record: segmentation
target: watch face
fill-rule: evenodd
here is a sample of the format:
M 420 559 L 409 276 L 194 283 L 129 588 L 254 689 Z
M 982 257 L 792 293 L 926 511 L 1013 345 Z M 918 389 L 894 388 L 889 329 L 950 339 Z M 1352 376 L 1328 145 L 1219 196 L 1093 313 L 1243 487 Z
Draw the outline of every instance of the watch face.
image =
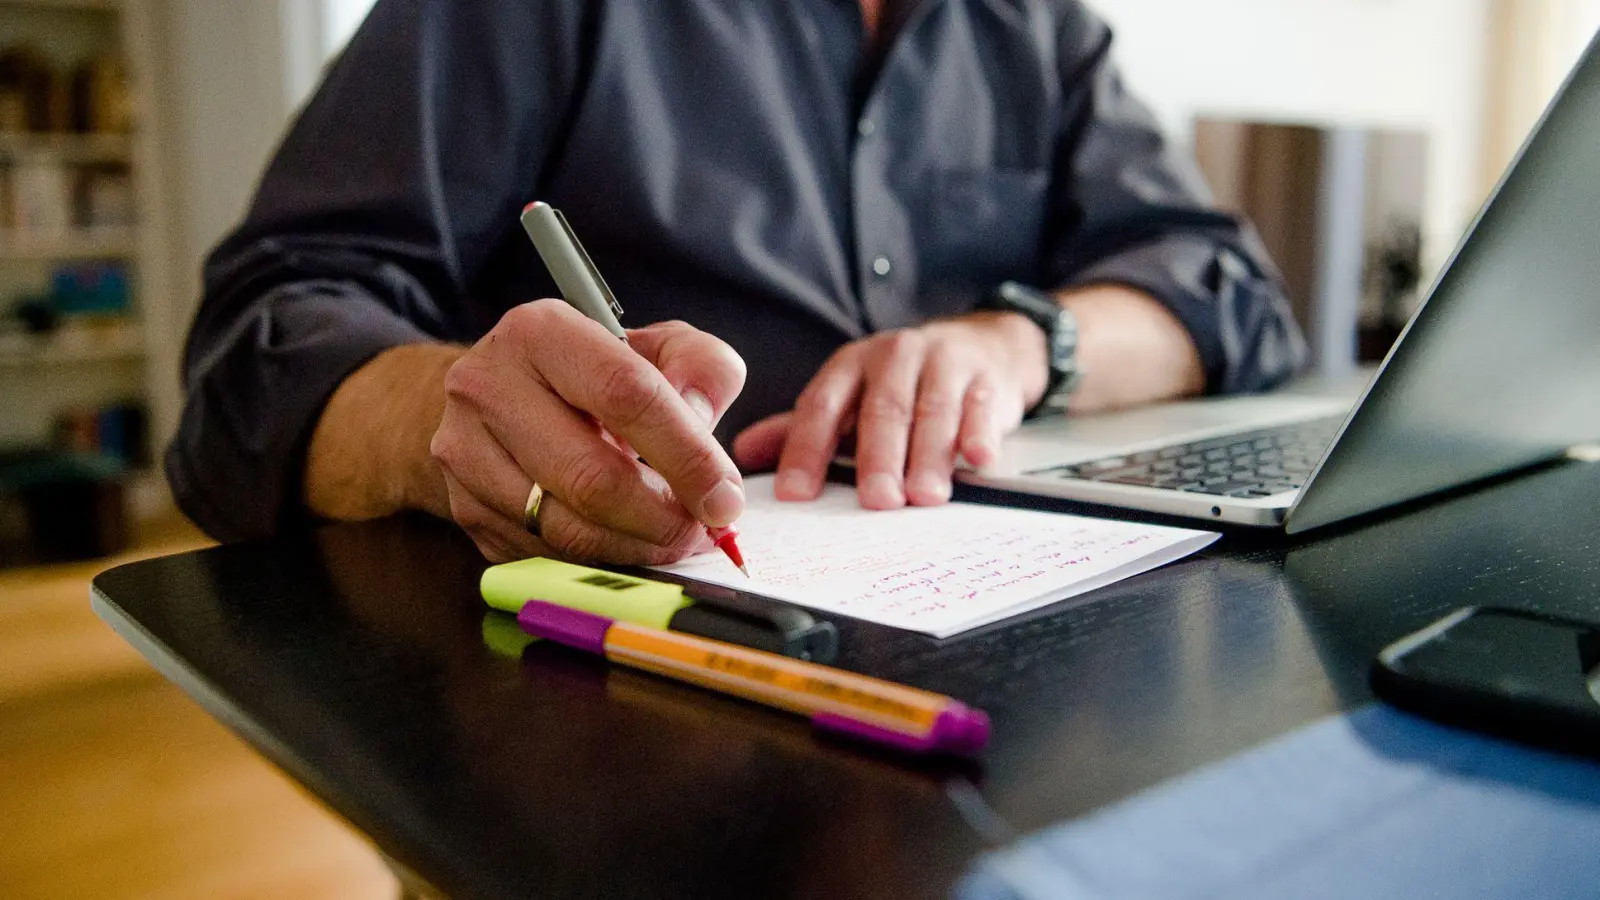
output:
M 1081 377 L 1076 356 L 1078 339 L 1076 318 L 1068 311 L 1063 310 L 1059 313 L 1055 326 L 1051 331 L 1051 357 L 1052 383 L 1048 394 L 1041 405 L 1051 410 L 1064 411 L 1071 395 Z
M 1076 329 L 1072 325 L 1065 322 L 1058 322 L 1057 326 L 1052 333 L 1051 361 L 1053 366 L 1059 366 L 1073 362 L 1075 357 L 1077 340 Z

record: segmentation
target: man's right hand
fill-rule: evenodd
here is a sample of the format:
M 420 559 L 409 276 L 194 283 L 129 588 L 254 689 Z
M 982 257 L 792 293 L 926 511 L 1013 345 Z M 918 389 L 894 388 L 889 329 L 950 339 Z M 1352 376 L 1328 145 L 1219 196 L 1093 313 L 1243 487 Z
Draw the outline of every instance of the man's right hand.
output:
M 490 561 L 500 562 L 553 552 L 574 559 L 622 564 L 664 564 L 711 548 L 703 527 L 730 525 L 745 507 L 741 475 L 710 431 L 742 389 L 746 372 L 742 359 L 721 340 L 678 321 L 629 331 L 630 346 L 559 300 L 541 300 L 512 309 L 449 369 L 445 382 L 444 413 L 429 448 L 447 484 L 449 511 Z M 523 508 L 535 481 L 545 490 L 536 537 L 524 526 Z

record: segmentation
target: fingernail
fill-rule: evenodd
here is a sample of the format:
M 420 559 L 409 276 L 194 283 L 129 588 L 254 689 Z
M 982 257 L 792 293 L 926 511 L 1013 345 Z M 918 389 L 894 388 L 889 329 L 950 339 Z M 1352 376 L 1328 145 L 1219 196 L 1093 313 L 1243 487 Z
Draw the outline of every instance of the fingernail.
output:
M 882 509 L 904 506 L 905 500 L 900 484 L 894 477 L 885 473 L 876 473 L 865 477 L 858 488 L 864 506 Z
M 810 475 L 801 469 L 786 469 L 779 472 L 775 484 L 775 493 L 780 500 L 811 499 L 817 492 L 816 483 Z
M 683 394 L 684 400 L 709 429 L 715 425 L 715 410 L 708 397 L 700 391 L 690 389 Z
M 733 523 L 743 511 L 745 498 L 742 488 L 731 480 L 723 480 L 701 502 L 701 521 L 708 525 L 719 527 Z
M 912 476 L 909 488 L 919 501 L 925 503 L 941 503 L 949 500 L 952 494 L 952 485 L 950 480 L 930 472 L 920 472 Z

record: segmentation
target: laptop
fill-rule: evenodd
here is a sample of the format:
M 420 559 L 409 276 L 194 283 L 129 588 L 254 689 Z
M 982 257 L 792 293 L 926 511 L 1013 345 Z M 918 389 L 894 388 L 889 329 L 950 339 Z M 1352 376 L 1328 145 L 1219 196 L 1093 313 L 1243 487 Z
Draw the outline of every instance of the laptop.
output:
M 1120 414 L 1029 422 L 1004 443 L 1001 461 L 981 472 L 962 472 L 960 480 L 997 488 L 1203 520 L 1303 532 L 1560 457 L 1572 447 L 1600 439 L 1600 47 L 1598 40 L 1586 52 L 1376 373 L 1353 383 L 1304 385 L 1275 394 L 1172 403 Z

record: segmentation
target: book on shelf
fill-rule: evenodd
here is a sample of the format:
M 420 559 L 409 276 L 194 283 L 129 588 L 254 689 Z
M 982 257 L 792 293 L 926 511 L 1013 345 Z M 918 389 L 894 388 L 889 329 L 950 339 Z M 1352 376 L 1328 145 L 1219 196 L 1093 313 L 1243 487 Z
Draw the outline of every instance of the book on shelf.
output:
M 14 244 L 48 246 L 47 239 L 81 239 L 97 229 L 131 227 L 134 222 L 134 194 L 127 147 L 93 140 L 130 133 L 134 123 L 125 62 L 115 53 L 97 53 L 69 67 L 58 66 L 37 49 L 22 43 L 0 49 L 0 227 Z
M 69 452 L 101 455 L 113 459 L 130 468 L 144 468 L 152 463 L 147 442 L 148 416 L 143 404 L 130 401 L 97 408 L 79 408 L 63 410 L 56 416 L 55 443 L 57 449 Z

